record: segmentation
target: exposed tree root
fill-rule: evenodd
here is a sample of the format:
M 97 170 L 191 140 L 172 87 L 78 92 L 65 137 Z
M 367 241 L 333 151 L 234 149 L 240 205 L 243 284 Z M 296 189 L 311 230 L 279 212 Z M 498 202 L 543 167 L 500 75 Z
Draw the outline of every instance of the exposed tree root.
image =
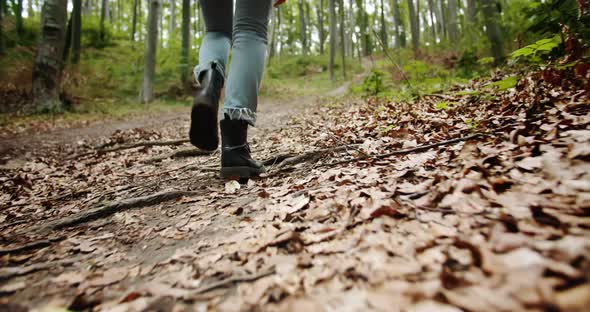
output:
M 62 229 L 106 217 L 115 213 L 135 208 L 139 208 L 157 204 L 166 201 L 177 199 L 184 196 L 188 196 L 197 194 L 197 192 L 187 191 L 176 191 L 167 191 L 141 197 L 126 199 L 108 204 L 104 206 L 87 211 L 81 212 L 77 214 L 46 223 L 42 226 L 31 229 L 25 230 L 24 233 L 27 233 L 31 231 L 44 232 Z
M 75 155 L 71 157 L 65 158 L 69 160 L 90 155 L 97 153 L 98 154 L 103 154 L 118 151 L 142 147 L 160 146 L 179 145 L 190 142 L 186 139 L 179 139 L 181 140 L 161 141 L 145 141 L 129 144 L 112 147 L 106 148 L 100 148 L 102 147 L 97 148 L 93 151 Z
M 214 154 L 216 152 L 210 152 L 201 150 L 194 148 L 190 148 L 188 149 L 183 149 L 179 150 L 163 155 L 151 158 L 144 161 L 144 163 L 148 163 L 148 164 L 162 161 L 171 158 L 173 159 L 178 158 L 196 157 L 201 156 L 209 156 Z
M 27 244 L 19 247 L 4 249 L 0 249 L 0 256 L 8 254 L 15 254 L 27 251 L 44 248 L 49 246 L 53 244 L 53 240 L 40 240 L 42 241 L 38 241 Z
M 294 154 L 292 153 L 282 154 L 266 160 L 263 163 L 268 166 L 274 165 L 278 168 L 283 168 L 290 165 L 295 165 L 303 162 L 312 161 L 320 158 L 328 153 L 339 152 L 358 148 L 358 144 L 354 144 L 350 145 L 347 145 L 317 150 L 301 154 Z
M 80 261 L 80 259 L 67 259 L 63 260 L 51 262 L 33 264 L 25 267 L 8 267 L 0 269 L 0 281 L 5 281 L 15 277 L 21 276 L 36 272 L 38 271 L 51 269 L 57 265 L 69 265 L 74 263 Z
M 276 272 L 274 266 L 273 268 L 254 274 L 242 276 L 233 276 L 226 279 L 211 283 L 212 284 L 202 286 L 193 292 L 192 295 L 197 295 L 205 293 L 216 289 L 234 285 L 235 284 L 243 282 L 249 282 L 257 280 L 271 275 Z

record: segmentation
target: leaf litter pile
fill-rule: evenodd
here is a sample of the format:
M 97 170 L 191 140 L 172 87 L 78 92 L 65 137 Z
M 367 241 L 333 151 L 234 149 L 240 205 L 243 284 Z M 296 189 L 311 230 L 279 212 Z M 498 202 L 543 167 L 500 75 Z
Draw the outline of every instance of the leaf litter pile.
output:
M 242 184 L 217 178 L 219 153 L 208 154 L 189 148 L 184 137 L 188 120 L 184 117 L 164 128 L 122 130 L 107 138 L 97 138 L 26 154 L 25 161 L 8 161 L 1 171 L 0 301 L 9 310 L 54 306 L 76 310 L 119 311 L 229 311 L 246 310 L 297 311 L 585 311 L 590 304 L 590 109 L 587 92 L 551 86 L 531 74 L 506 91 L 497 91 L 486 81 L 476 81 L 443 94 L 428 95 L 413 103 L 395 103 L 380 99 L 319 99 L 317 103 L 286 109 L 277 104 L 262 113 L 259 127 L 251 131 L 254 156 L 265 161 L 270 171 L 263 177 Z

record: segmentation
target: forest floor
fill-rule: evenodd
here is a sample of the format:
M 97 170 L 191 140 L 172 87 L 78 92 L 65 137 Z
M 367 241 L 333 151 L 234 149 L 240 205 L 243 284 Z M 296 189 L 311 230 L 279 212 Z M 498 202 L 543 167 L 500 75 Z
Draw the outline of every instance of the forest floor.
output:
M 218 179 L 219 153 L 207 154 L 190 147 L 187 141 L 188 107 L 163 114 L 38 134 L 2 137 L 0 185 L 0 310 L 21 311 L 59 307 L 71 310 L 132 311 L 227 311 L 250 310 L 281 311 L 581 311 L 590 305 L 590 110 L 588 94 L 581 90 L 564 90 L 527 76 L 514 88 L 498 92 L 484 78 L 439 94 L 425 95 L 413 103 L 395 103 L 380 99 L 365 100 L 344 96 L 345 86 L 328 95 L 282 100 L 267 99 L 260 104 L 259 125 L 250 131 L 253 156 L 266 162 L 270 172 L 245 184 Z

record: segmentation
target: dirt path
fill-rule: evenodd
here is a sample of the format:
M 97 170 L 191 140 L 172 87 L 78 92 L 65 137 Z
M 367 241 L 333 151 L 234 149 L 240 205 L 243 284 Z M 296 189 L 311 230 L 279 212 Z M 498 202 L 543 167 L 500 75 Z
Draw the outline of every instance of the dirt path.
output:
M 16 312 L 18 308 L 66 307 L 70 310 L 125 311 L 581 311 L 588 307 L 590 255 L 589 186 L 590 107 L 584 99 L 548 88 L 532 88 L 546 93 L 533 97 L 517 90 L 498 93 L 493 100 L 458 91 L 443 95 L 455 100 L 449 110 L 434 110 L 437 96 L 425 97 L 414 103 L 393 103 L 380 99 L 361 100 L 312 97 L 261 103 L 258 127 L 250 131 L 253 156 L 266 162 L 271 172 L 246 184 L 218 179 L 219 155 L 199 155 L 187 145 L 146 146 L 98 152 L 96 146 L 122 147 L 140 141 L 173 141 L 186 137 L 188 122 L 187 112 L 131 123 L 140 126 L 105 134 L 111 126 L 79 131 L 87 140 L 80 146 L 80 136 L 66 135 L 42 146 L 43 139 L 34 142 L 38 152 L 19 155 L 0 170 L 0 307 Z M 484 90 L 485 82 L 468 86 L 472 90 Z M 536 100 L 556 95 L 550 104 Z

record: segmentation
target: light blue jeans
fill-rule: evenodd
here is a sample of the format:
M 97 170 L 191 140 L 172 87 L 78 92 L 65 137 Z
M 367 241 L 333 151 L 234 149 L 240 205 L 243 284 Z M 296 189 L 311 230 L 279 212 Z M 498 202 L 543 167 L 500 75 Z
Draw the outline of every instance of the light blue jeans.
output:
M 226 80 L 226 84 L 223 111 L 224 118 L 247 121 L 250 125 L 255 126 L 259 91 L 265 64 L 267 40 L 267 31 L 272 0 L 236 0 L 235 21 L 234 20 L 233 0 L 200 0 L 206 27 L 206 34 L 201 45 L 199 55 L 199 64 L 193 69 L 196 78 L 202 70 L 218 69 Z M 231 48 L 232 54 L 232 60 L 227 79 L 225 74 Z

